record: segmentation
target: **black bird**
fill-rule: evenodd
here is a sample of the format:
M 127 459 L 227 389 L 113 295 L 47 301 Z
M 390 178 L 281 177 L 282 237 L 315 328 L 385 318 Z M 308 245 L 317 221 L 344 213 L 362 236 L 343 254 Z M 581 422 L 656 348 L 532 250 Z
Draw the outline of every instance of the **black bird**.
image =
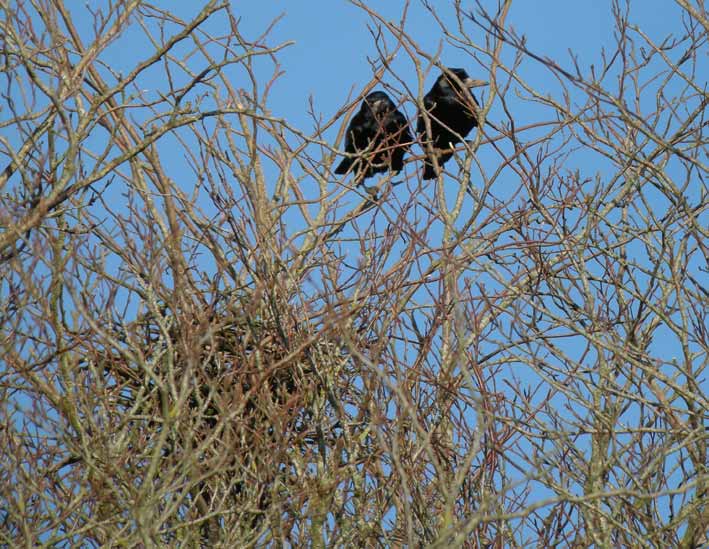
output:
M 352 154 L 363 153 L 358 156 L 348 156 L 336 167 L 335 174 L 345 174 L 354 166 L 355 176 L 358 186 L 365 179 L 375 174 L 385 172 L 390 169 L 396 173 L 403 169 L 403 157 L 413 141 L 407 120 L 386 93 L 378 90 L 366 96 L 359 111 L 352 119 L 347 129 L 345 141 L 345 151 Z
M 448 68 L 438 78 L 431 89 L 424 97 L 424 106 L 429 118 L 431 127 L 431 146 L 435 149 L 447 150 L 451 149 L 465 137 L 474 127 L 478 126 L 477 109 L 479 105 L 476 98 L 469 89 L 486 85 L 487 82 L 470 78 L 466 71 L 460 68 Z M 428 152 L 428 145 L 424 145 L 427 156 L 425 161 L 423 179 L 434 179 L 436 175 L 433 160 Z M 417 123 L 417 132 L 424 143 L 430 139 L 426 129 L 424 112 L 419 112 Z M 453 156 L 453 152 L 437 152 L 435 154 L 440 169 Z

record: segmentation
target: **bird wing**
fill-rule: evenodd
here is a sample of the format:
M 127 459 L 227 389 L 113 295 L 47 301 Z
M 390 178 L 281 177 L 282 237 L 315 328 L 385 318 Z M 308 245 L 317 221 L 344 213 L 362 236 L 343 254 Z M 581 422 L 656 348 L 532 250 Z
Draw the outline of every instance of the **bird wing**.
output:
M 400 144 L 410 144 L 413 140 L 407 119 L 400 111 L 397 110 L 392 113 L 390 121 L 388 125 L 387 132 L 389 134 L 395 136 L 395 141 Z
M 425 95 L 423 101 L 425 110 L 428 115 L 435 117 L 435 110 L 436 102 L 429 92 L 429 93 Z M 425 120 L 423 112 L 419 112 L 417 122 L 417 126 L 416 130 L 418 134 L 425 134 L 426 128 Z
M 351 154 L 356 153 L 366 147 L 369 140 L 368 136 L 369 130 L 365 116 L 361 112 L 357 112 L 352 118 L 347 128 L 345 136 L 345 152 Z M 343 174 L 347 172 L 354 163 L 356 159 L 352 157 L 345 157 L 339 164 L 334 172 L 337 174 Z
M 355 153 L 360 151 L 368 146 L 370 130 L 364 116 L 358 112 L 352 119 L 347 130 L 345 141 L 345 151 L 349 153 Z

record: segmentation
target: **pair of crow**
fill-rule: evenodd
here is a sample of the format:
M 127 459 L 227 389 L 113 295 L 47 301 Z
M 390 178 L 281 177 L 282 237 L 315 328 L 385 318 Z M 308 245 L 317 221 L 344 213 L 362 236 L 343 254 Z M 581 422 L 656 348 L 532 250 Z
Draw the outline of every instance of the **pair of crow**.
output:
M 396 173 L 402 170 L 404 156 L 413 141 L 407 120 L 387 94 L 381 91 L 375 91 L 366 96 L 359 111 L 352 119 L 348 127 L 345 140 L 345 150 L 348 155 L 336 168 L 335 174 L 344 174 L 353 169 L 358 186 L 370 176 L 390 170 Z M 469 89 L 486 85 L 484 81 L 471 79 L 465 70 L 460 68 L 448 68 L 440 75 L 431 89 L 424 97 L 425 113 L 419 112 L 416 130 L 422 141 L 425 153 L 423 179 L 427 180 L 436 178 L 436 163 L 439 169 L 453 156 L 453 147 L 463 139 L 478 123 L 476 98 Z

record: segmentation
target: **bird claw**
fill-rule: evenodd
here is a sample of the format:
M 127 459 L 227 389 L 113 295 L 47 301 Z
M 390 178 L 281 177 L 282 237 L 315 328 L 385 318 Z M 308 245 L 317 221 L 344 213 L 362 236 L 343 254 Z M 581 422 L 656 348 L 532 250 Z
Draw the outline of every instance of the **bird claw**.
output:
M 379 190 L 376 185 L 371 186 L 367 186 L 363 184 L 361 184 L 362 187 L 366 194 L 367 194 L 371 197 L 376 198 L 378 194 Z

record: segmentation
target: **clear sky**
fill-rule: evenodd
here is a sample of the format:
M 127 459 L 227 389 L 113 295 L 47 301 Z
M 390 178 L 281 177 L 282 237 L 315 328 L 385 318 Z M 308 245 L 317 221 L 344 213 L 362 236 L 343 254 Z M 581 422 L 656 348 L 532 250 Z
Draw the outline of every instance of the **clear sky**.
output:
M 307 123 L 308 98 L 312 95 L 316 106 L 327 115 L 340 109 L 352 88 L 356 91 L 371 78 L 372 72 L 367 59 L 377 57 L 370 30 L 372 21 L 361 9 L 342 0 L 288 1 L 265 1 L 247 0 L 233 3 L 235 12 L 243 17 L 242 29 L 254 34 L 268 25 L 276 16 L 284 15 L 271 34 L 274 42 L 294 40 L 295 44 L 284 51 L 280 57 L 285 74 L 274 89 L 271 106 L 274 112 L 296 123 Z M 566 67 L 571 67 L 570 50 L 577 54 L 582 67 L 600 63 L 601 48 L 613 46 L 614 29 L 610 1 L 525 0 L 514 2 L 508 20 L 517 32 L 526 36 L 531 50 L 554 59 Z M 466 67 L 472 73 L 476 69 L 464 53 L 447 44 L 438 26 L 420 2 L 410 2 L 406 28 L 423 49 L 432 53 L 442 47 L 441 61 L 446 65 Z M 681 31 L 680 11 L 674 2 L 667 0 L 643 0 L 634 2 L 632 17 L 649 35 L 659 41 L 671 32 Z M 380 0 L 365 3 L 391 21 L 400 21 L 404 2 Z M 402 56 L 399 65 L 403 78 L 408 73 L 414 76 L 412 63 Z M 431 5 L 440 6 L 440 14 L 450 16 L 449 2 L 435 2 Z M 486 1 L 482 4 L 493 12 L 497 2 Z M 482 35 L 473 31 L 471 37 L 483 41 Z M 534 67 L 528 67 L 530 77 L 534 78 Z M 538 71 L 539 76 L 548 78 L 547 72 Z M 429 80 L 429 85 L 435 77 L 435 72 Z
M 378 57 L 371 34 L 372 20 L 363 10 L 345 0 L 244 0 L 232 3 L 235 14 L 241 18 L 240 29 L 246 37 L 254 38 L 262 33 L 276 17 L 281 17 L 270 35 L 270 44 L 291 41 L 296 43 L 277 54 L 284 72 L 273 89 L 270 106 L 275 114 L 305 128 L 310 121 L 307 116 L 308 102 L 312 96 L 316 107 L 327 117 L 342 107 L 351 91 L 357 93 L 373 74 L 368 59 Z M 566 68 L 572 67 L 569 51 L 573 51 L 582 67 L 600 64 L 601 49 L 613 47 L 614 31 L 611 0 L 576 1 L 560 0 L 514 1 L 507 20 L 516 32 L 525 36 L 530 50 L 553 59 Z M 413 1 L 408 9 L 406 29 L 425 51 L 433 53 L 441 49 L 440 61 L 449 66 L 461 66 L 478 76 L 485 77 L 466 55 L 448 43 L 422 2 Z M 631 7 L 631 19 L 658 43 L 671 33 L 682 34 L 681 9 L 671 0 L 636 0 Z M 136 41 L 121 39 L 111 53 L 112 67 L 129 69 L 136 60 L 144 57 L 143 43 L 136 28 Z M 399 22 L 405 2 L 394 0 L 373 0 L 365 3 L 389 20 Z M 163 1 L 156 4 L 180 17 L 187 18 L 199 11 L 201 3 Z M 393 64 L 403 78 L 414 76 L 413 65 L 402 54 Z M 455 29 L 450 3 L 432 1 L 438 13 Z M 522 66 L 533 84 L 535 73 L 548 81 L 548 74 L 531 64 Z M 89 15 L 82 3 L 71 6 L 81 28 L 82 17 L 88 23 Z M 222 32 L 229 27 L 227 22 L 211 21 L 206 26 Z M 482 42 L 483 36 L 469 25 L 472 38 Z M 497 2 L 486 0 L 482 4 L 493 13 Z M 435 79 L 435 73 L 430 75 L 428 85 Z

